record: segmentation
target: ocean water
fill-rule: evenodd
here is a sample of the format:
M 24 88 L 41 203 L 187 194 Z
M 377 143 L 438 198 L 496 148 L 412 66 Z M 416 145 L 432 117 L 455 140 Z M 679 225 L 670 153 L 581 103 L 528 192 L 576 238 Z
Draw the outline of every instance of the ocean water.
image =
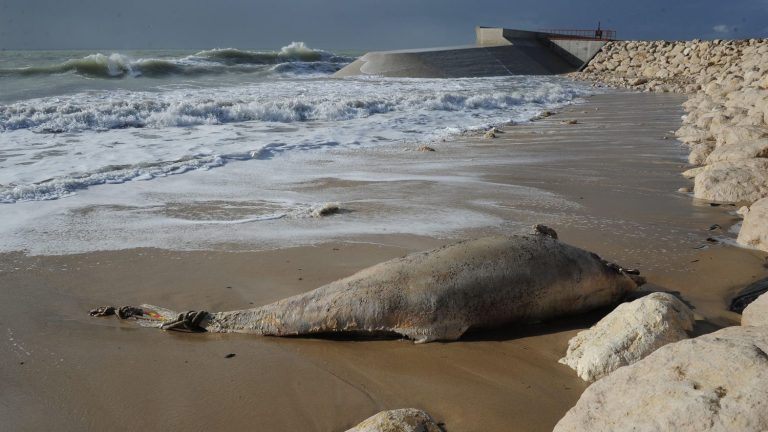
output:
M 332 78 L 333 73 L 355 59 L 354 53 L 336 53 L 310 48 L 298 41 L 276 50 L 213 49 L 184 51 L 91 52 L 39 51 L 0 51 L 0 216 L 6 221 L 0 229 L 0 250 L 26 249 L 50 253 L 115 247 L 120 241 L 63 244 L 50 246 L 38 225 L 52 226 L 65 214 L 70 222 L 55 229 L 71 231 L 82 209 L 114 207 L 117 196 L 123 208 L 172 207 L 182 201 L 206 207 L 197 191 L 207 190 L 206 202 L 215 201 L 217 195 L 228 196 L 228 208 L 238 208 L 237 217 L 206 217 L 194 222 L 208 224 L 281 219 L 285 215 L 309 213 L 321 201 L 297 203 L 286 198 L 290 193 L 270 197 L 229 196 L 233 186 L 222 185 L 218 191 L 208 187 L 239 172 L 260 173 L 251 188 L 267 191 L 298 181 L 308 162 L 338 157 L 339 151 L 397 148 L 437 142 L 453 135 L 511 122 L 525 122 L 540 111 L 573 103 L 592 89 L 557 77 L 513 77 L 457 79 Z M 168 241 L 162 244 L 130 242 L 126 246 L 195 247 L 194 241 Z M 187 191 L 182 199 L 177 195 L 153 200 L 147 191 Z M 107 239 L 120 222 L 99 222 Z M 164 227 L 179 219 L 166 210 Z M 312 176 L 335 177 L 320 170 L 314 170 Z M 139 181 L 152 185 L 143 189 L 135 186 Z

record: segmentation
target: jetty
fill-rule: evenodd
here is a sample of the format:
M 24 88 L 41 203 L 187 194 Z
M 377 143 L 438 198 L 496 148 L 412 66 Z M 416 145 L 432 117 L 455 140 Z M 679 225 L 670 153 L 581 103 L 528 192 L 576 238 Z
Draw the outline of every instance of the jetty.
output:
M 579 71 L 608 42 L 615 39 L 616 31 L 599 29 L 595 30 L 554 30 L 530 31 L 491 27 L 475 27 L 476 40 L 474 45 L 466 46 L 372 52 L 367 53 L 334 74 L 339 77 L 361 75 L 401 77 L 448 78 L 517 75 L 551 75 Z

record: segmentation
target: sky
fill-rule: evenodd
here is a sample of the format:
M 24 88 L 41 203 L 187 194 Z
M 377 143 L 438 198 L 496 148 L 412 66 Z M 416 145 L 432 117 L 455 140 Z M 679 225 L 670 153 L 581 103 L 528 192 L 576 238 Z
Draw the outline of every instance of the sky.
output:
M 614 0 L 548 0 L 526 1 L 503 0 L 155 0 L 0 0 L 0 49 L 142 49 L 231 47 L 268 49 L 281 47 L 293 41 L 302 41 L 314 48 L 342 50 L 377 50 L 473 44 L 475 25 L 498 26 L 531 30 L 555 28 L 594 28 L 600 20 L 603 28 L 617 30 L 619 39 L 712 39 L 768 37 L 768 0 L 650 0 L 636 1 Z

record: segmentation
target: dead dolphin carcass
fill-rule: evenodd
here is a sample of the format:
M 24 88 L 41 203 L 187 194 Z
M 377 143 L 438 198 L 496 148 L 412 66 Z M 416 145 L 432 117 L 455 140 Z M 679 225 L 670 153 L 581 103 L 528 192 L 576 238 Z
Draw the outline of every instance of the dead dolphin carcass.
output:
M 551 235 L 532 234 L 469 240 L 392 260 L 364 269 L 353 275 L 308 292 L 257 308 L 227 312 L 186 314 L 169 326 L 204 329 L 210 332 L 233 332 L 280 336 L 344 333 L 395 333 L 420 342 L 457 339 L 469 329 L 492 328 L 514 323 L 533 323 L 556 317 L 576 314 L 617 303 L 640 283 L 641 278 L 589 252 L 560 242 Z M 160 310 L 152 306 L 144 306 L 151 310 Z

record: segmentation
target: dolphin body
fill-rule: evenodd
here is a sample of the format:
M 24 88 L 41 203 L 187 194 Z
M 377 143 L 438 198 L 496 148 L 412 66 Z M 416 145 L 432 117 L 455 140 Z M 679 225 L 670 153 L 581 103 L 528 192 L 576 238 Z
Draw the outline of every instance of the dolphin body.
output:
M 642 283 L 641 278 L 589 252 L 560 242 L 552 234 L 538 234 L 491 237 L 465 241 L 381 263 L 311 291 L 253 309 L 213 313 L 199 312 L 195 322 L 196 329 L 212 332 L 233 332 L 277 336 L 323 335 L 357 333 L 369 336 L 380 334 L 399 334 L 420 343 L 441 340 L 456 340 L 469 329 L 493 328 L 514 323 L 534 323 L 556 317 L 582 313 L 616 303 Z

